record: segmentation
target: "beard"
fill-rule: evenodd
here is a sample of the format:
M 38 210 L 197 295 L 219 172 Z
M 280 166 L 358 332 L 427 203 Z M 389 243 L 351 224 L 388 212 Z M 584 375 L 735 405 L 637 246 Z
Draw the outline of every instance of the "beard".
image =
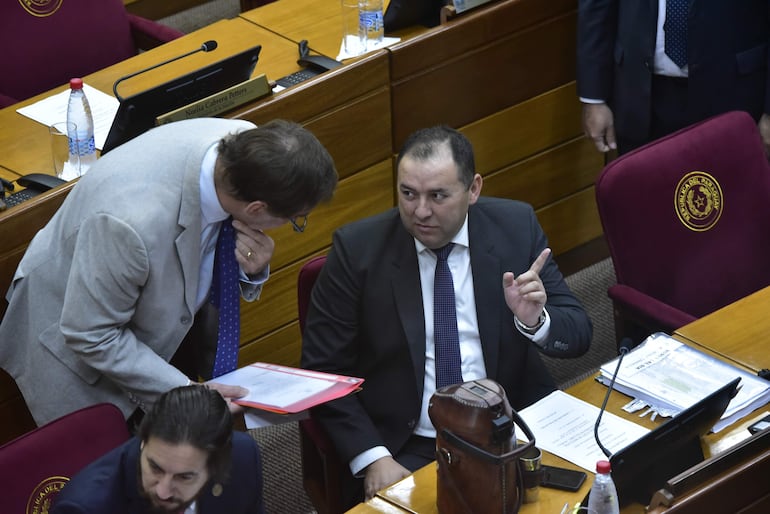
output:
M 143 511 L 147 514 L 167 514 L 172 513 L 176 514 L 184 512 L 188 507 L 194 503 L 206 486 L 205 483 L 201 488 L 193 497 L 186 501 L 176 497 L 172 497 L 169 501 L 162 501 L 154 494 L 144 490 L 141 473 L 141 469 L 138 465 L 137 470 L 137 486 L 141 497 L 144 501 L 144 507 Z

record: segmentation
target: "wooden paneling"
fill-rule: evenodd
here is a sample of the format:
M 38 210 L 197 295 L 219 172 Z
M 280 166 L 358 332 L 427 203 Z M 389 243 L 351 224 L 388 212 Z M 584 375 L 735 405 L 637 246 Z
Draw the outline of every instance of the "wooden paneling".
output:
M 421 35 L 391 49 L 392 98 L 394 142 L 398 149 L 409 134 L 419 128 L 440 123 L 460 127 L 573 80 L 575 76 L 575 60 L 576 16 L 574 1 L 540 2 L 533 0 L 522 0 L 515 2 L 505 2 L 456 21 L 438 30 Z M 535 25 L 526 24 L 519 18 L 529 10 L 538 5 Z
M 539 152 L 580 136 L 582 132 L 579 103 L 576 99 L 575 82 L 570 83 L 551 90 L 474 122 L 461 128 L 462 133 L 473 143 L 477 171 L 483 175 L 500 169 Z M 597 153 L 597 163 L 601 162 Z
M 318 76 L 251 107 L 231 112 L 228 116 L 246 119 L 258 124 L 277 118 L 287 119 L 301 123 L 314 133 L 332 155 L 341 179 L 391 156 L 391 125 L 388 71 L 388 53 L 384 50 L 372 54 L 348 66 Z
M 583 138 L 579 138 L 527 159 L 516 163 L 485 178 L 483 190 L 486 195 L 517 199 L 531 204 L 537 209 L 562 199 L 576 192 L 593 186 L 594 181 L 600 169 L 597 165 L 599 155 L 589 141 Z
M 587 189 L 537 211 L 535 211 L 543 228 L 549 239 L 550 244 L 555 256 L 578 247 L 601 236 L 602 230 L 595 204 L 595 194 L 593 186 Z

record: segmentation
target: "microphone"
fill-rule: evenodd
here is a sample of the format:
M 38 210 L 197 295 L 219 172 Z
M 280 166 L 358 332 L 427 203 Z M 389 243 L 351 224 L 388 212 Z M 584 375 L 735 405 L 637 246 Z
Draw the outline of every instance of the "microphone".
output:
M 124 99 L 118 94 L 117 89 L 118 85 L 122 82 L 138 75 L 152 70 L 175 61 L 199 52 L 209 52 L 215 50 L 219 44 L 214 40 L 210 40 L 205 42 L 198 48 L 178 56 L 141 70 L 122 77 L 115 81 L 113 85 L 113 94 L 121 103 Z
M 602 405 L 594 427 L 594 437 L 597 444 L 607 458 L 610 458 L 612 453 L 604 447 L 600 441 L 598 430 L 602 416 L 606 408 L 606 405 L 620 369 L 623 358 L 630 350 L 633 346 L 633 342 L 630 338 L 626 337 L 620 341 L 619 358 L 615 370 L 609 385 Z

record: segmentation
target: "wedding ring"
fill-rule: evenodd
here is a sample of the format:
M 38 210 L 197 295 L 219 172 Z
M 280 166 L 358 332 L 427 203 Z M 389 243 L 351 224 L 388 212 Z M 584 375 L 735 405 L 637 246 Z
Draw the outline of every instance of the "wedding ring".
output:
M 248 251 L 246 255 L 247 259 L 251 259 L 249 258 L 251 257 L 253 252 L 252 251 Z

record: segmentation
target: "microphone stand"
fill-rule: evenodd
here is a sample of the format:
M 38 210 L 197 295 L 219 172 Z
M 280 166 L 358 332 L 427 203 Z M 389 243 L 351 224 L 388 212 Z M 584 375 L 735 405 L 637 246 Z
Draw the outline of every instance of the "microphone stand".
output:
M 610 458 L 612 454 L 608 449 L 604 447 L 600 441 L 598 430 L 602 416 L 606 408 L 606 405 L 620 369 L 623 358 L 630 351 L 629 349 L 633 343 L 629 338 L 624 338 L 621 342 L 619 352 L 620 356 L 606 393 L 598 416 L 594 428 L 594 436 L 597 444 L 607 458 Z

